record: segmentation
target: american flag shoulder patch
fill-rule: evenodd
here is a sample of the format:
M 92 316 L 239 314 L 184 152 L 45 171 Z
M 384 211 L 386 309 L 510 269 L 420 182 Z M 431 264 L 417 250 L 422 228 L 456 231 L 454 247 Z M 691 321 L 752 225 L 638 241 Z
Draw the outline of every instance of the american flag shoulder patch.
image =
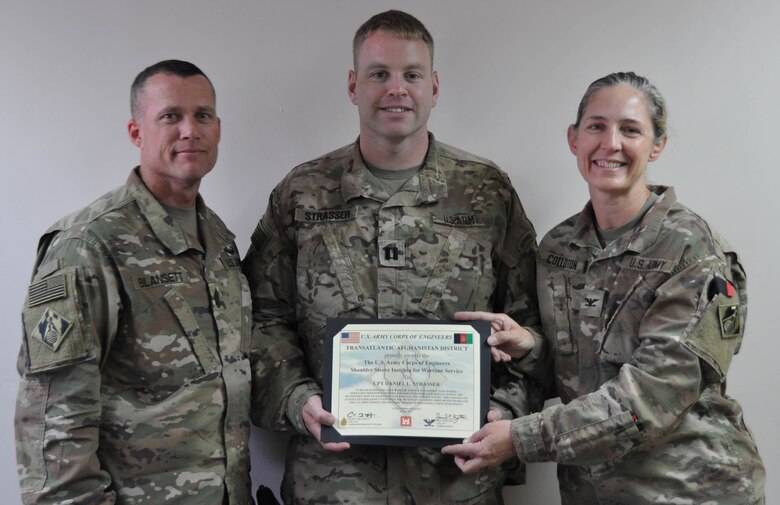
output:
M 28 289 L 28 296 L 27 307 L 33 307 L 45 303 L 49 301 L 67 297 L 67 290 L 64 273 L 32 284 Z

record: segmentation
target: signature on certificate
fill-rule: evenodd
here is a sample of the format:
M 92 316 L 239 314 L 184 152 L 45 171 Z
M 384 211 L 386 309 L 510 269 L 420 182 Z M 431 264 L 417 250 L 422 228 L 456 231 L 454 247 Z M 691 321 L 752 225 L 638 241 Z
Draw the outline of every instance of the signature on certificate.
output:
M 373 412 L 360 412 L 350 411 L 344 416 L 348 419 L 369 419 L 373 418 L 377 416 L 377 414 Z

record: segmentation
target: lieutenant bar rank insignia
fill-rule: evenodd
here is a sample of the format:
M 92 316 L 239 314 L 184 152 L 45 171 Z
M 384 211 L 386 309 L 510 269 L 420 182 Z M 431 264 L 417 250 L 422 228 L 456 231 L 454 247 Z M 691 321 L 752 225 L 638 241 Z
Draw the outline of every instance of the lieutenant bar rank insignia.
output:
M 50 309 L 46 309 L 31 335 L 40 341 L 47 347 L 53 351 L 56 351 L 72 327 L 72 323 L 68 320 Z

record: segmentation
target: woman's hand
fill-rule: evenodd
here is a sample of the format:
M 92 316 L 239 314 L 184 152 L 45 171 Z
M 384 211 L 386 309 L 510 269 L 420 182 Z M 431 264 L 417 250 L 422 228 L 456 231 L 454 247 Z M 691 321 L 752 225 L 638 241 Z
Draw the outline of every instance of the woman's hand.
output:
M 535 342 L 533 335 L 506 314 L 497 314 L 486 312 L 468 312 L 462 311 L 455 313 L 454 318 L 458 320 L 482 320 L 491 322 L 492 334 L 488 337 L 487 342 L 491 347 L 491 353 L 495 362 L 504 362 L 509 361 L 513 358 L 521 358 L 527 354 L 533 349 Z
M 454 460 L 457 466 L 466 474 L 474 473 L 486 467 L 499 465 L 510 458 L 516 456 L 514 445 L 511 436 L 511 421 L 499 420 L 487 424 L 480 430 L 467 439 L 461 444 L 444 446 L 441 453 L 454 455 Z

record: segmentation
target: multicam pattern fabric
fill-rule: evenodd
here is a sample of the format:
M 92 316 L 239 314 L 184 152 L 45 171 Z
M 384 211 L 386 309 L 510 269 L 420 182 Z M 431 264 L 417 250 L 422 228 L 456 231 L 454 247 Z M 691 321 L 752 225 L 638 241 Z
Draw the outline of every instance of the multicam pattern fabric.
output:
M 554 356 L 555 383 L 563 404 L 512 422 L 513 439 L 521 461 L 558 461 L 562 502 L 567 505 L 624 504 L 698 504 L 719 505 L 763 503 L 764 468 L 753 439 L 744 422 L 741 407 L 726 395 L 725 378 L 732 357 L 741 344 L 747 307 L 744 272 L 734 251 L 698 216 L 677 202 L 672 188 L 652 187 L 659 197 L 635 229 L 602 247 L 597 236 L 590 207 L 554 228 L 542 241 L 537 259 L 539 301 L 544 331 Z
M 105 195 L 86 208 L 54 224 L 42 238 L 31 285 L 24 308 L 24 341 L 18 365 L 22 378 L 16 413 L 17 458 L 24 504 L 72 503 L 171 504 L 251 504 L 248 455 L 250 383 L 249 354 L 251 299 L 231 233 L 200 198 L 197 202 L 199 237 L 186 236 L 149 192 L 135 170 L 125 185 Z
M 314 394 L 321 394 L 325 353 L 324 331 L 327 317 L 448 319 L 458 310 L 501 310 L 501 306 L 519 321 L 531 327 L 538 325 L 534 277 L 535 234 L 506 175 L 490 162 L 434 141 L 431 135 L 429 151 L 420 172 L 391 197 L 372 185 L 356 142 L 294 169 L 272 192 L 267 211 L 258 224 L 243 265 L 252 289 L 254 313 L 253 346 L 253 419 L 258 425 L 275 430 L 293 429 L 307 434 L 301 417 L 302 405 Z M 490 469 L 475 476 L 463 476 L 450 457 L 445 457 L 436 449 L 391 448 L 355 445 L 345 453 L 328 453 L 310 436 L 295 436 L 290 444 L 282 493 L 287 503 L 418 503 L 500 503 L 504 470 Z M 542 398 L 519 370 L 495 366 L 493 404 L 507 419 L 539 409 Z M 532 363 L 525 372 L 533 373 Z

